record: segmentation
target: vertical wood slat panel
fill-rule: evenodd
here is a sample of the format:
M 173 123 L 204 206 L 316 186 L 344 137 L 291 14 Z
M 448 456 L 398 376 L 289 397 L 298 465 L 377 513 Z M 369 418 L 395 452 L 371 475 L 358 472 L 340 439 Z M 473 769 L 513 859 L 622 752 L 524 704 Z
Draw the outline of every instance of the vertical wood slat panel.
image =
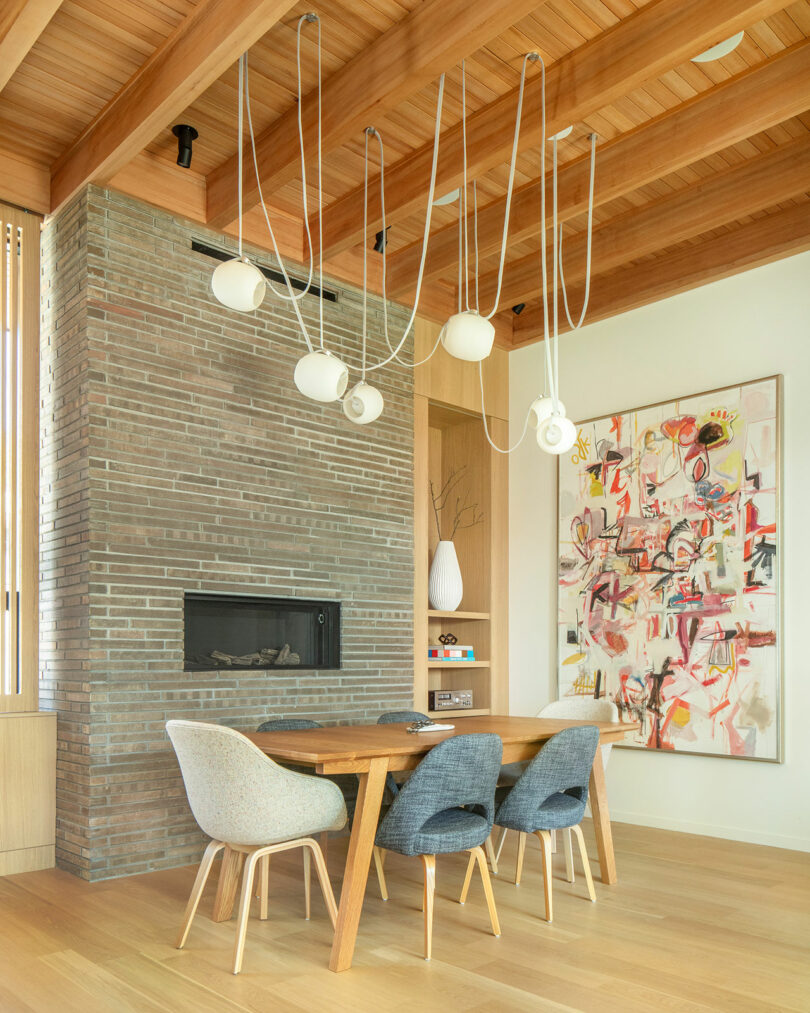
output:
M 2 647 L 0 654 L 0 707 L 11 692 L 9 680 L 11 670 L 7 629 L 7 612 L 6 605 L 8 588 L 6 563 L 7 557 L 7 516 L 6 501 L 7 479 L 7 434 L 8 430 L 7 409 L 7 372 L 8 334 L 10 329 L 8 297 L 10 254 L 9 240 L 11 227 L 4 216 L 0 220 L 2 245 L 0 251 L 2 263 L 0 270 L 0 342 L 2 349 L 0 360 L 0 428 L 2 432 L 0 439 L 0 635 Z
M 38 708 L 38 464 L 39 254 L 40 217 L 0 205 L 0 237 L 2 241 L 2 266 L 0 270 L 0 327 L 2 343 L 0 362 L 0 418 L 2 422 L 0 454 L 0 624 L 3 639 L 0 648 L 0 712 L 31 712 Z

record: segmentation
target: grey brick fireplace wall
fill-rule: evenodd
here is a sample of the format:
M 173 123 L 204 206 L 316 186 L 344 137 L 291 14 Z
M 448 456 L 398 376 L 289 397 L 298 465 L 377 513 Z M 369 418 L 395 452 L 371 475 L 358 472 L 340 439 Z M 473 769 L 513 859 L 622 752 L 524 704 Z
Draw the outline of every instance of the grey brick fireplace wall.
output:
M 359 428 L 346 420 L 339 405 L 318 405 L 299 396 L 292 382 L 293 366 L 304 349 L 289 306 L 270 294 L 257 314 L 230 313 L 215 302 L 209 288 L 214 261 L 190 249 L 193 237 L 222 248 L 222 237 L 111 191 L 90 187 L 47 225 L 43 239 L 42 484 L 42 706 L 58 710 L 57 862 L 85 878 L 96 879 L 189 863 L 199 857 L 202 839 L 188 811 L 179 772 L 163 728 L 167 719 L 181 716 L 250 729 L 270 715 L 304 715 L 331 723 L 366 721 L 412 702 L 413 588 L 412 372 L 395 364 L 375 374 L 387 404 L 380 422 Z M 189 590 L 342 600 L 342 670 L 183 672 L 183 592 Z M 355 365 L 359 355 L 361 293 L 332 283 L 339 300 L 326 308 L 327 345 Z M 371 302 L 371 356 L 382 355 L 379 301 Z M 317 301 L 308 295 L 300 303 L 315 332 Z M 405 314 L 393 310 L 391 328 L 401 333 Z

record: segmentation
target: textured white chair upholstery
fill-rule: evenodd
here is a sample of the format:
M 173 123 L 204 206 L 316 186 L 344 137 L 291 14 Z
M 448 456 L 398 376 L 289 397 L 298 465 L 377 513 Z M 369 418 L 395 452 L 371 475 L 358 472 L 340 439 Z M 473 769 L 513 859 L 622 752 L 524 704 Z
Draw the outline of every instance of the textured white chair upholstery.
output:
M 311 835 L 341 828 L 347 823 L 347 813 L 342 791 L 328 779 L 298 773 L 278 765 L 239 732 L 222 726 L 190 721 L 172 720 L 166 726 L 179 762 L 191 810 L 202 831 L 212 839 L 205 851 L 188 903 L 177 947 L 184 945 L 215 856 L 220 850 L 245 855 L 233 968 L 234 975 L 241 967 L 255 868 L 264 855 L 303 846 L 312 855 L 333 927 L 336 920 L 336 906 L 320 846 Z
M 542 718 L 616 723 L 620 720 L 618 708 L 612 701 L 585 696 L 570 696 L 548 703 L 538 711 L 536 716 Z M 574 883 L 573 858 L 573 850 L 570 829 L 566 829 L 563 833 L 567 880 Z M 603 766 L 606 771 L 612 747 L 612 743 L 601 745 Z M 496 862 L 500 858 L 507 832 L 503 829 L 496 853 Z M 518 852 L 519 856 L 518 864 L 521 864 L 525 840 L 519 842 Z M 552 831 L 552 850 L 556 850 L 556 832 Z M 516 873 L 516 880 L 520 879 L 520 869 Z M 497 864 L 493 870 L 497 874 Z

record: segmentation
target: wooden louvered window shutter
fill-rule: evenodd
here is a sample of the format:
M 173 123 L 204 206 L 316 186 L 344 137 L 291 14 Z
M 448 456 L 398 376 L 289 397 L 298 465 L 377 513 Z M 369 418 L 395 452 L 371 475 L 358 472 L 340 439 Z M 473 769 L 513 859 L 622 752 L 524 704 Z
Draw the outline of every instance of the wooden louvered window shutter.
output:
M 0 367 L 0 712 L 30 712 L 38 709 L 38 479 L 39 415 L 40 217 L 0 204 L 0 336 L 3 340 Z

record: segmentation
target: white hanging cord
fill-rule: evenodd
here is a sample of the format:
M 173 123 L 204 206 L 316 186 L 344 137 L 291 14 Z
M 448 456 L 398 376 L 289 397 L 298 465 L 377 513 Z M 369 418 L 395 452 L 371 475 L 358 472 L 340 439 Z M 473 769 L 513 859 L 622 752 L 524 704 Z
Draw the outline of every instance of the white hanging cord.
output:
M 470 312 L 469 293 L 469 262 L 468 239 L 468 193 L 467 170 L 467 143 L 466 120 L 466 61 L 462 60 L 462 136 L 463 158 L 463 171 L 462 190 L 460 196 L 460 212 L 463 207 L 463 253 L 464 303 L 466 310 Z
M 479 254 L 478 231 L 478 218 L 477 191 L 476 180 L 473 180 L 474 228 L 474 268 L 475 290 L 475 305 L 476 313 L 480 311 L 479 296 Z
M 553 287 L 552 291 L 553 301 L 553 369 L 551 376 L 551 385 L 552 407 L 555 414 L 559 412 L 558 367 L 558 142 L 555 134 L 552 140 L 553 172 L 553 209 L 552 213 L 553 223 Z
M 462 296 L 463 290 L 462 282 L 463 262 L 463 225 L 462 221 L 463 211 L 463 206 L 460 188 L 458 194 L 458 278 L 457 289 L 458 313 L 462 312 L 463 306 Z
M 363 294 L 362 303 L 362 347 L 361 370 L 361 381 L 365 381 L 366 373 L 367 347 L 367 253 L 368 205 L 368 138 L 370 133 L 377 133 L 373 127 L 368 127 L 364 134 L 364 195 L 363 218 L 363 254 L 362 277 Z M 386 237 L 383 233 L 383 244 Z
M 543 309 L 544 347 L 544 392 L 553 396 L 553 370 L 551 357 L 548 303 L 548 296 L 546 220 L 546 137 L 545 67 L 541 58 L 542 73 L 541 80 L 541 140 L 540 149 L 541 171 L 541 221 L 540 225 L 541 247 L 541 282 Z
M 591 272 L 592 236 L 594 197 L 595 158 L 597 135 L 593 132 L 590 136 L 591 144 L 587 231 L 585 289 L 582 310 L 578 322 L 574 324 L 569 310 L 567 292 L 564 277 L 562 248 L 563 240 L 563 224 L 559 228 L 559 274 L 565 312 L 569 325 L 573 330 L 577 330 L 582 326 L 586 313 L 589 301 Z
M 246 54 L 242 54 L 239 59 L 238 66 L 238 99 L 239 103 L 238 114 L 238 251 L 239 259 L 243 259 L 243 122 L 244 90 L 244 71 L 246 59 Z
M 494 305 L 491 311 L 485 316 L 489 321 L 497 312 L 500 299 L 508 238 L 508 229 L 514 183 L 520 131 L 525 84 L 526 68 L 528 62 L 540 61 L 543 75 L 543 97 L 545 93 L 545 69 L 543 61 L 537 53 L 533 52 L 525 55 L 522 65 L 512 150 L 504 215 L 504 221 L 496 291 Z
M 398 356 L 412 328 L 416 317 L 423 279 L 429 236 L 436 182 L 442 109 L 445 79 L 446 75 L 442 74 L 439 81 L 436 118 L 435 122 L 433 155 L 422 248 L 415 295 L 414 304 L 408 321 L 401 338 L 395 349 L 384 360 L 367 367 L 368 372 L 378 369 L 386 365 Z M 383 218 L 383 235 L 387 224 Z M 387 251 L 383 246 L 383 257 Z M 388 298 L 383 291 L 383 299 Z M 381 152 L 382 154 L 382 141 L 380 137 Z
M 264 199 L 260 183 L 258 185 L 260 202 L 275 254 L 289 294 L 285 295 L 278 293 L 283 298 L 290 299 L 309 352 L 314 351 L 313 346 L 298 304 L 298 299 L 294 293 L 290 279 L 282 258 L 279 249 Z M 245 54 L 245 107 L 249 130 L 254 169 L 258 183 L 259 178 L 258 160 L 252 119 L 249 86 L 249 77 L 247 59 Z M 272 290 L 276 292 L 275 288 L 271 285 Z
M 526 416 L 521 434 L 516 443 L 511 447 L 504 449 L 497 446 L 493 441 L 489 432 L 485 404 L 484 386 L 483 377 L 483 362 L 479 360 L 479 381 L 481 396 L 481 409 L 485 435 L 488 442 L 492 449 L 501 454 L 508 455 L 514 452 L 521 444 L 525 438 L 528 430 L 529 421 L 531 413 L 531 405 L 528 410 Z
M 541 204 L 541 268 L 543 296 L 546 362 L 546 385 L 544 389 L 548 388 L 551 365 L 548 336 L 548 302 L 546 288 L 547 283 L 546 244 L 545 175 L 546 111 L 545 64 L 539 54 L 533 53 L 526 56 L 523 66 L 524 75 L 527 60 L 531 59 L 540 63 L 541 69 L 541 135 L 540 158 Z M 481 394 L 481 406 L 485 435 L 490 446 L 497 452 L 503 454 L 510 454 L 518 448 L 526 437 L 531 412 L 531 405 L 528 410 L 521 435 L 516 443 L 512 447 L 505 449 L 498 447 L 491 438 L 488 428 L 485 403 L 482 362 L 479 362 L 479 382 Z M 496 307 L 499 299 L 503 265 L 504 244 L 502 248 Z M 508 225 L 509 207 L 512 192 L 508 192 L 504 234 Z M 514 166 L 514 156 L 510 172 L 510 188 L 511 188 Z M 519 109 L 522 103 L 523 74 L 522 76 Z M 521 122 L 519 113 L 517 123 Z

